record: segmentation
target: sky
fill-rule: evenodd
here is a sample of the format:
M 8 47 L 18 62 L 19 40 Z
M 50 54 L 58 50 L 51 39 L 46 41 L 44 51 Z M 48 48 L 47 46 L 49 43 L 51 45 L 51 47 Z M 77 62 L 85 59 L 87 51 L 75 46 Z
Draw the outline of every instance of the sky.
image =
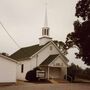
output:
M 4 26 L 9 33 L 19 45 L 21 48 L 24 47 L 30 46 L 35 44 L 39 43 L 39 39 L 37 38 L 41 37 L 41 32 L 43 25 L 44 27 L 45 7 L 45 0 L 0 0 L 0 21 Z M 75 6 L 78 0 L 47 0 L 48 6 L 47 4 L 48 21 L 48 25 L 50 29 L 50 35 L 53 39 L 54 40 L 64 41 L 65 42 L 67 34 L 73 31 L 73 22 L 78 19 L 75 16 Z M 18 50 L 20 48 L 15 45 L 15 44 L 10 38 L 4 30 L 0 24 L 0 52 L 5 52 L 9 54 L 11 54 Z M 78 64 L 82 67 L 86 67 L 81 60 L 76 60 L 75 57 L 74 53 L 76 49 L 70 49 L 69 51 L 69 55 L 67 55 L 68 59 L 70 59 L 70 63 L 73 62 L 76 64 Z

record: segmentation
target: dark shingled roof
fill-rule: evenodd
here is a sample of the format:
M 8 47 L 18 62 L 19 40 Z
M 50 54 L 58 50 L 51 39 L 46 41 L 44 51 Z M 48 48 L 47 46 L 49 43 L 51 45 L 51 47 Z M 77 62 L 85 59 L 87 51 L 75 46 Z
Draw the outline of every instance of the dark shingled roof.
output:
M 41 48 L 45 46 L 46 44 L 41 46 L 40 47 L 38 43 L 37 45 L 35 45 L 28 47 L 22 48 L 14 53 L 15 54 L 13 54 L 9 57 L 12 58 L 19 61 L 19 60 L 27 58 L 31 56 L 41 49 Z
M 58 55 L 59 54 L 54 54 L 56 55 L 50 55 L 50 56 L 46 58 L 47 59 L 43 61 L 40 65 L 41 66 L 46 66 L 50 64 Z

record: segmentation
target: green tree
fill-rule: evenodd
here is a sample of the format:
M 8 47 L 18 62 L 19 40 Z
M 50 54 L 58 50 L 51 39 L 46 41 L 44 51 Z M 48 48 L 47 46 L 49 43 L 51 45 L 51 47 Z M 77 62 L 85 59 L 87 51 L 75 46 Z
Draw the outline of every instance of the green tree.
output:
M 75 53 L 76 57 L 76 58 L 80 58 L 86 63 L 84 64 L 90 65 L 90 0 L 79 0 L 77 4 L 76 5 L 76 12 L 75 16 L 80 17 L 83 19 L 83 22 L 78 21 L 80 20 L 75 21 L 73 25 L 74 25 L 74 32 L 69 33 L 67 36 L 66 40 L 66 44 L 68 49 L 72 47 L 77 47 L 79 51 L 79 53 Z
M 90 0 L 79 0 L 77 4 L 76 5 L 76 12 L 75 16 L 80 17 L 84 20 L 90 20 Z
M 36 77 L 36 71 L 39 70 L 41 70 L 37 67 L 35 68 L 34 69 L 27 72 L 25 78 L 26 80 L 31 81 L 38 81 L 38 77 Z
M 69 53 L 67 51 L 66 44 L 64 42 L 55 40 L 54 42 L 58 47 L 60 49 L 61 53 L 65 55 Z

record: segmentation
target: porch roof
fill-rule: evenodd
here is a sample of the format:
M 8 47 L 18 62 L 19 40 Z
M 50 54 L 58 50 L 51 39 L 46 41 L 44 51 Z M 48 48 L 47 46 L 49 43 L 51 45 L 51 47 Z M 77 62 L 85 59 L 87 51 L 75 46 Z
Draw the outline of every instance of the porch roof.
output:
M 60 54 L 53 54 L 55 55 L 51 55 L 46 58 L 40 65 L 41 66 L 47 66 Z

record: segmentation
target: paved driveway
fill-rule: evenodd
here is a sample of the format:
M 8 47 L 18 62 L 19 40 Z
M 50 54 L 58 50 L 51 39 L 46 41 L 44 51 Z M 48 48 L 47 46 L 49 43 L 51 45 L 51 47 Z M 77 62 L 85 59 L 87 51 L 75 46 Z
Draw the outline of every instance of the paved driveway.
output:
M 21 83 L 23 84 L 19 84 L 10 86 L 6 86 L 0 87 L 0 90 L 90 90 L 90 83 L 66 83 L 52 84 L 48 83 L 50 84 L 40 84 L 26 83 Z

